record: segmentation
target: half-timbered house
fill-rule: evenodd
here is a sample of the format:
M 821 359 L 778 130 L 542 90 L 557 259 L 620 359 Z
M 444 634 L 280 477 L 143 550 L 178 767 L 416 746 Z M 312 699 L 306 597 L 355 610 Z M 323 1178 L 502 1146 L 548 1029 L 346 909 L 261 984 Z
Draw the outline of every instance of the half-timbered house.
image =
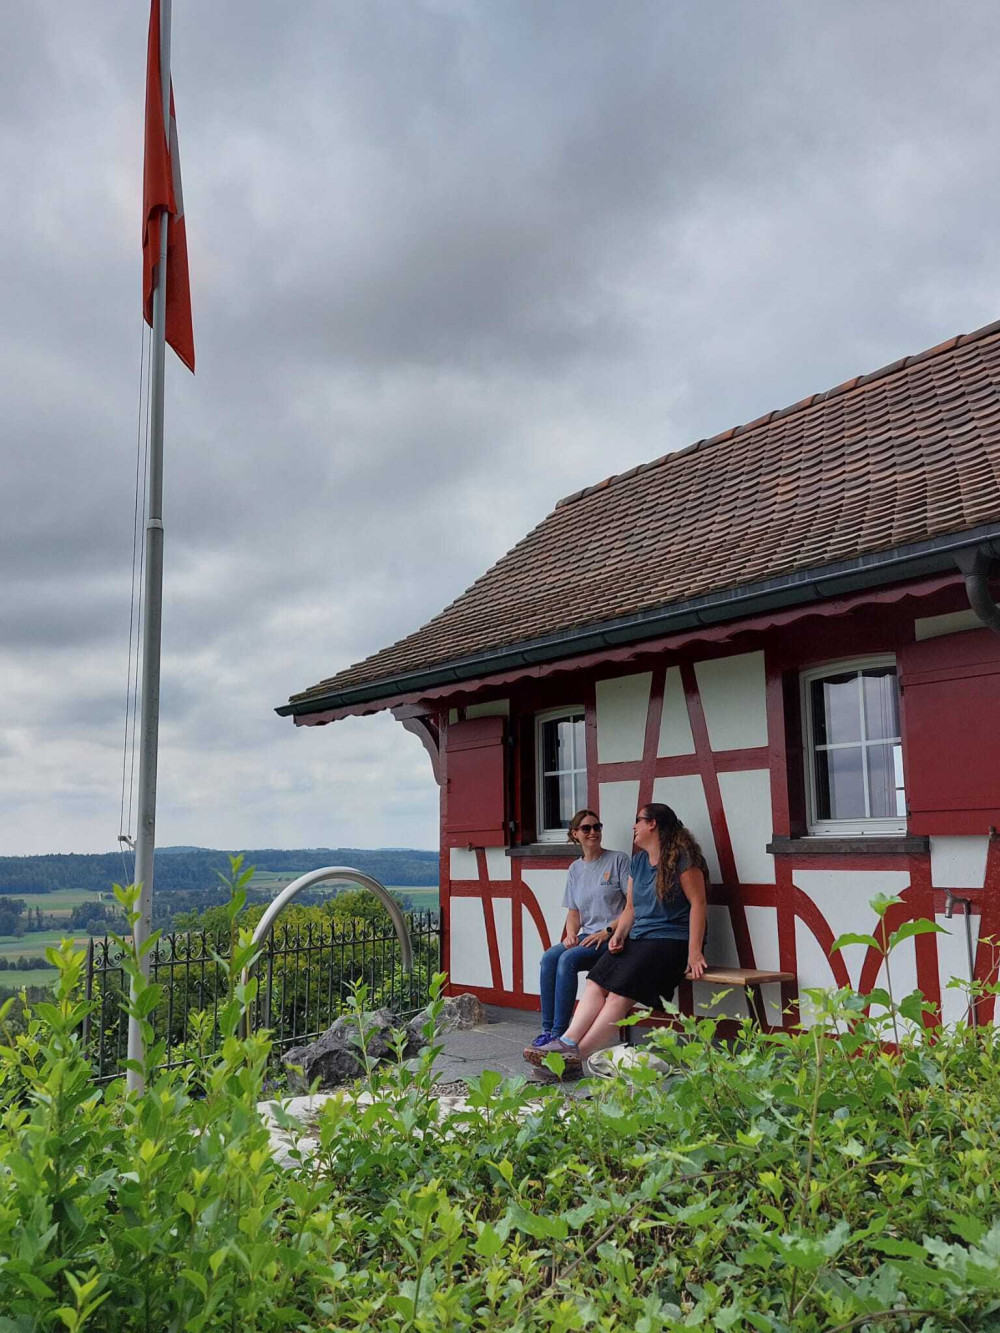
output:
M 410 636 L 291 698 L 278 712 L 310 728 L 385 708 L 425 742 L 440 787 L 441 895 L 445 959 L 452 985 L 498 1004 L 525 1007 L 536 1003 L 539 956 L 560 931 L 569 815 L 584 804 L 600 812 L 607 846 L 629 850 L 636 806 L 653 799 L 670 803 L 699 838 L 711 869 L 708 954 L 712 963 L 783 970 L 797 978 L 766 998 L 789 1006 L 802 988 L 849 984 L 868 990 L 879 982 L 880 955 L 860 944 L 830 956 L 834 937 L 876 925 L 868 902 L 877 891 L 901 897 L 887 922 L 934 917 L 950 932 L 908 940 L 893 959 L 895 987 L 919 986 L 948 1019 L 962 1019 L 966 1002 L 947 979 L 969 975 L 963 911 L 970 912 L 975 971 L 986 979 L 996 966 L 990 941 L 1000 930 L 1000 619 L 989 581 L 1000 546 L 1000 322 L 870 373 L 572 494 L 450 606 Z M 710 987 L 687 987 L 682 1004 L 705 1004 Z

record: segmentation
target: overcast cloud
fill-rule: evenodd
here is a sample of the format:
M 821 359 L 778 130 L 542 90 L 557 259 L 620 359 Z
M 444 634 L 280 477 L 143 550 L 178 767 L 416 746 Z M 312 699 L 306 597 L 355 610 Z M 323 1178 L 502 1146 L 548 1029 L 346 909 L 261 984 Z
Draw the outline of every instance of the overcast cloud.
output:
M 421 744 L 384 716 L 301 730 L 271 711 L 288 696 L 411 631 L 446 604 L 571 490 L 1000 317 L 999 8 L 990 0 L 870 0 L 683 3 L 679 0 L 295 0 L 174 0 L 173 65 L 184 179 L 198 365 L 195 379 L 169 354 L 165 491 L 166 569 L 158 843 L 225 846 L 436 845 L 437 792 Z M 138 0 L 6 0 L 0 108 L 0 397 L 4 470 L 0 598 L 0 854 L 112 849 L 119 825 L 140 340 L 140 186 L 146 14 Z

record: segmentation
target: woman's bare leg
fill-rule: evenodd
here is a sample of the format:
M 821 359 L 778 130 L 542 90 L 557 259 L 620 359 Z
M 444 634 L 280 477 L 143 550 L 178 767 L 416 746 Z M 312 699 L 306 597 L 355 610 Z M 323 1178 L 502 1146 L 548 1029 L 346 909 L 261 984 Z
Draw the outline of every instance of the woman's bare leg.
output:
M 619 1040 L 618 1024 L 630 1013 L 636 1002 L 628 997 L 608 992 L 604 1003 L 594 1018 L 588 1030 L 578 1040 L 578 1047 L 581 1058 L 585 1058 L 597 1051 L 615 1043 Z
M 573 1042 L 580 1040 L 588 1031 L 602 1009 L 608 994 L 603 988 L 588 979 L 584 993 L 578 1004 L 570 1025 L 562 1035 L 564 1039 Z

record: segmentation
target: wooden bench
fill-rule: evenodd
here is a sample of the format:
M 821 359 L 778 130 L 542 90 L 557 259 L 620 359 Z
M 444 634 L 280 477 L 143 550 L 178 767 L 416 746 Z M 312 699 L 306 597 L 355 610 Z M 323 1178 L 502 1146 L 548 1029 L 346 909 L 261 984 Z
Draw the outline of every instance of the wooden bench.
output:
M 742 987 L 746 993 L 748 1008 L 752 1021 L 759 1027 L 764 1027 L 764 1011 L 760 987 L 766 984 L 794 982 L 796 978 L 794 973 L 783 971 L 772 971 L 760 969 L 717 967 L 709 966 L 698 980 L 699 984 L 709 984 L 734 988 Z M 660 1011 L 654 1011 L 649 1017 L 654 1021 L 660 1018 L 665 1020 L 667 1016 Z M 630 1040 L 632 1025 L 623 1029 L 626 1042 Z

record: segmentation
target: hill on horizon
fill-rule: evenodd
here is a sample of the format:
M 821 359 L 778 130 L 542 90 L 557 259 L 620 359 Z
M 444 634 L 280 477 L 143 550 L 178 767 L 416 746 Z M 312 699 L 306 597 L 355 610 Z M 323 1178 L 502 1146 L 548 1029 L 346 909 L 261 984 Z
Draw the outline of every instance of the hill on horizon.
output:
M 390 886 L 433 887 L 438 884 L 439 853 L 421 849 L 370 849 L 342 848 L 254 849 L 243 851 L 244 864 L 260 871 L 301 873 L 327 865 L 348 865 Z M 88 854 L 46 854 L 30 856 L 0 856 L 0 896 L 15 896 L 19 893 L 45 893 L 63 889 L 83 889 L 105 893 L 131 875 L 120 852 Z M 230 855 L 238 854 L 224 849 L 175 847 L 155 849 L 155 892 L 210 889 L 218 885 L 217 871 L 228 874 Z

